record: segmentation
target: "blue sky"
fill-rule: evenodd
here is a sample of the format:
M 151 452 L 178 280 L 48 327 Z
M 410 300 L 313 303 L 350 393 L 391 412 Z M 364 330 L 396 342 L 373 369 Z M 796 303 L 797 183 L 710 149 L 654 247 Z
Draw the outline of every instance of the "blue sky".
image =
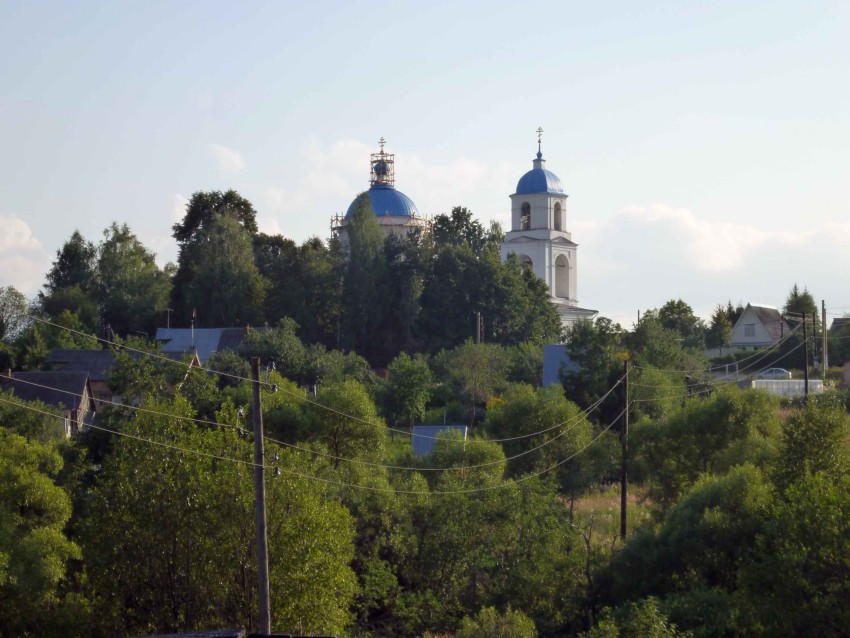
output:
M 627 325 L 642 311 L 681 297 L 706 318 L 713 306 L 728 299 L 781 305 L 793 282 L 806 286 L 837 315 L 850 308 L 846 269 L 850 232 L 850 45 L 850 4 L 843 2 L 539 2 L 260 2 L 28 3 L 0 1 L 0 282 L 34 294 L 56 251 L 75 228 L 94 241 L 111 221 L 127 222 L 163 262 L 177 258 L 169 228 L 193 191 L 235 188 L 256 205 L 262 229 L 302 241 L 312 235 L 328 237 L 330 217 L 368 185 L 368 156 L 383 135 L 396 156 L 396 184 L 428 215 L 465 205 L 482 221 L 508 223 L 509 197 L 536 152 L 535 128 L 542 125 L 547 166 L 561 177 L 568 195 L 568 228 L 579 245 L 579 302 Z

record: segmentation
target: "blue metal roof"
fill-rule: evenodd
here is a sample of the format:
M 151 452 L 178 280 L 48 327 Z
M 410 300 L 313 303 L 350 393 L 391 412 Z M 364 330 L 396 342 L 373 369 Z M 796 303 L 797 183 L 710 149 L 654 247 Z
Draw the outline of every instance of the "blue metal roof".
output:
M 410 216 L 418 214 L 417 208 L 411 199 L 401 192 L 391 186 L 382 184 L 375 184 L 367 191 L 373 210 L 378 217 L 393 216 Z M 354 198 L 346 213 L 346 218 L 350 217 L 356 209 L 358 198 Z
M 564 194 L 562 184 L 559 178 L 553 173 L 545 169 L 545 161 L 539 149 L 536 158 L 533 162 L 534 168 L 522 176 L 517 185 L 516 194 L 548 193 L 559 194 Z
M 561 181 L 555 174 L 548 170 L 541 168 L 534 168 L 521 177 L 517 185 L 516 194 L 544 193 L 551 193 L 562 194 L 564 193 Z
M 451 432 L 458 432 L 460 435 L 458 442 L 466 441 L 467 435 L 467 425 L 414 425 L 412 429 L 412 445 L 414 453 L 418 456 L 426 456 L 433 453 L 438 438 L 451 438 Z

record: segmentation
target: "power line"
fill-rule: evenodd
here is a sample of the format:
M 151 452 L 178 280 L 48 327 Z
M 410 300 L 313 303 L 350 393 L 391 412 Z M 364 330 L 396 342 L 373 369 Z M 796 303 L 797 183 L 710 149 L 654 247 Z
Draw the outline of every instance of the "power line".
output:
M 172 443 L 166 443 L 92 424 L 87 427 L 145 443 L 181 452 L 218 460 L 234 462 L 253 467 L 259 466 L 266 470 L 270 470 L 309 480 L 342 487 L 359 489 L 376 492 L 423 496 L 438 495 L 452 495 L 478 493 L 503 489 L 544 475 L 550 472 L 573 459 L 586 450 L 617 423 L 622 413 L 616 417 L 589 442 L 569 456 L 542 470 L 499 483 L 499 484 L 459 490 L 403 490 L 362 485 L 306 474 L 265 464 L 261 464 L 176 445 Z M 7 403 L 56 418 L 64 417 L 34 407 L 25 405 L 0 397 L 0 402 Z M 470 466 L 458 469 L 469 470 Z

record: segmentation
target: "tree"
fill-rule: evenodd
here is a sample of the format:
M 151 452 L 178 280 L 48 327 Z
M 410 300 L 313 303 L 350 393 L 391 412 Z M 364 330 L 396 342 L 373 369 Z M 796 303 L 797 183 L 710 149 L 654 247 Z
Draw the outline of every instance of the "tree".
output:
M 776 500 L 770 509 L 763 535 L 759 537 L 757 558 L 748 568 L 743 578 L 745 591 L 752 601 L 765 635 L 778 636 L 844 636 L 850 624 L 850 612 L 846 603 L 850 594 L 850 474 L 837 478 L 820 473 L 807 475 L 787 488 L 784 497 Z
M 57 253 L 57 257 L 46 277 L 45 289 L 48 295 L 60 289 L 77 286 L 85 293 L 91 293 L 96 279 L 96 268 L 97 250 L 94 244 L 84 239 L 77 229 L 70 238 Z
M 234 218 L 222 216 L 214 219 L 193 237 L 192 243 L 181 248 L 179 269 L 174 288 L 175 312 L 178 308 L 177 302 L 182 303 L 181 316 L 185 319 L 197 316 L 195 327 L 233 326 L 262 323 L 266 284 L 255 265 L 251 236 Z
M 348 380 L 338 384 L 327 385 L 320 389 L 317 403 L 308 404 L 307 410 L 312 438 L 324 445 L 333 457 L 333 466 L 338 469 L 343 461 L 352 459 L 374 461 L 379 460 L 386 444 L 386 427 L 380 420 L 373 402 L 363 387 L 355 381 Z
M 113 441 L 113 451 L 104 460 L 90 495 L 89 515 L 80 524 L 80 539 L 85 556 L 94 613 L 89 634 L 130 635 L 198 630 L 214 626 L 255 626 L 257 584 L 253 517 L 254 501 L 250 444 L 230 427 L 217 428 L 199 427 L 174 417 L 193 417 L 189 403 L 179 398 L 172 401 L 148 401 L 142 406 L 151 412 L 140 412 L 129 422 L 116 412 L 103 427 L 128 434 Z M 273 629 L 281 633 L 337 634 L 348 626 L 356 583 L 348 563 L 353 559 L 352 522 L 344 507 L 328 498 L 324 484 L 308 479 L 314 468 L 292 452 L 275 449 L 280 476 L 266 478 Z M 216 416 L 220 423 L 231 424 L 236 420 L 232 405 Z
M 460 628 L 455 634 L 455 638 L 477 638 L 484 636 L 491 638 L 537 638 L 537 632 L 533 621 L 520 611 L 511 609 L 509 605 L 503 614 L 493 607 L 485 607 L 474 617 L 467 617 L 462 620 Z
M 3 344 L 10 345 L 17 340 L 32 321 L 28 318 L 27 298 L 12 286 L 0 287 L 0 340 Z
M 423 418 L 427 404 L 431 395 L 431 386 L 433 382 L 433 377 L 426 358 L 420 354 L 412 358 L 405 353 L 401 353 L 389 366 L 386 387 L 388 398 L 388 410 L 396 422 L 412 427 L 415 421 Z
M 182 248 L 198 241 L 215 221 L 224 217 L 232 219 L 245 229 L 248 233 L 253 235 L 257 233 L 256 212 L 251 202 L 241 196 L 235 190 L 231 189 L 223 193 L 221 191 L 195 192 L 186 207 L 186 213 L 182 221 L 174 224 L 172 228 L 174 237 Z
M 63 633 L 73 627 L 59 625 L 71 619 L 65 614 L 62 586 L 69 582 L 68 567 L 70 561 L 81 557 L 79 547 L 65 536 L 64 529 L 71 515 L 71 504 L 68 496 L 54 481 L 62 466 L 61 456 L 52 449 L 35 442 L 30 442 L 0 426 L 0 618 L 0 636 L 42 635 Z M 76 609 L 78 615 L 85 612 L 84 606 Z
M 679 630 L 675 624 L 671 623 L 659 608 L 657 600 L 653 596 L 636 602 L 632 602 L 612 612 L 609 608 L 605 610 L 597 626 L 580 634 L 580 638 L 694 638 L 692 633 Z
M 775 480 L 780 486 L 785 487 L 809 474 L 823 473 L 834 478 L 850 473 L 850 452 L 847 446 L 847 440 L 850 436 L 850 420 L 845 407 L 836 395 L 826 394 L 819 397 L 811 397 L 804 407 L 794 412 L 783 424 L 781 448 L 777 464 Z
M 817 305 L 811 293 L 804 287 L 803 291 L 800 291 L 796 282 L 790 291 L 785 303 L 783 310 L 784 314 L 801 315 L 805 313 L 807 317 L 813 317 L 817 316 L 818 310 Z
M 657 421 L 644 421 L 637 424 L 632 437 L 635 463 L 647 473 L 648 492 L 655 505 L 662 511 L 673 505 L 684 491 L 704 474 L 720 474 L 737 465 L 750 462 L 762 467 L 770 465 L 776 457 L 779 438 L 779 423 L 776 414 L 776 399 L 764 393 L 746 392 L 732 388 L 719 391 L 711 397 L 690 399 L 679 409 L 669 413 Z
M 613 380 L 619 377 L 625 355 L 621 343 L 623 335 L 622 329 L 619 325 L 604 317 L 599 317 L 594 320 L 580 320 L 574 323 L 568 328 L 565 336 L 567 351 L 574 366 L 562 372 L 562 382 L 568 398 L 583 407 L 588 407 L 603 395 L 611 386 Z
M 445 389 L 463 402 L 470 425 L 474 425 L 479 411 L 491 397 L 508 386 L 505 377 L 506 359 L 504 349 L 494 344 L 475 344 L 468 341 L 461 346 L 450 351 L 443 351 L 434 358 L 434 366 L 438 377 L 446 380 Z
M 143 332 L 151 335 L 168 306 L 171 285 L 169 272 L 160 270 L 155 261 L 155 255 L 146 249 L 126 224 L 120 226 L 114 222 L 104 233 L 104 239 L 98 250 L 96 295 L 100 309 L 102 322 L 121 335 Z
M 709 328 L 706 334 L 706 347 L 713 348 L 721 349 L 730 345 L 733 326 L 733 322 L 726 309 L 722 305 L 718 305 L 713 311 Z
M 378 329 L 382 323 L 387 311 L 385 291 L 386 263 L 383 251 L 384 241 L 368 196 L 365 192 L 358 197 L 356 209 L 350 217 L 347 228 L 348 240 L 348 251 L 343 282 L 341 308 L 341 343 L 348 349 L 354 350 L 373 363 L 381 350 Z
M 667 301 L 658 311 L 658 318 L 664 328 L 678 333 L 684 341 L 684 345 L 688 347 L 701 347 L 703 342 L 705 327 L 703 321 L 693 313 L 692 308 L 682 299 Z
M 488 237 L 484 228 L 478 220 L 473 219 L 472 214 L 466 207 L 458 206 L 452 208 L 449 214 L 439 214 L 435 216 L 433 224 L 434 241 L 437 246 L 456 245 L 466 244 L 472 249 L 473 253 L 478 254 L 482 252 L 487 244 Z

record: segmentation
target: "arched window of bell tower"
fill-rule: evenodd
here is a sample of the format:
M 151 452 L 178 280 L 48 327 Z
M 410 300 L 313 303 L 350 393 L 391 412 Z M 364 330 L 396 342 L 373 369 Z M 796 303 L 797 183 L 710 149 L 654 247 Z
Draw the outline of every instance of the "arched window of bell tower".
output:
M 567 258 L 563 255 L 559 255 L 555 261 L 555 296 L 561 298 L 569 298 L 569 264 Z
M 531 271 L 533 268 L 533 263 L 530 257 L 526 255 L 519 255 L 519 263 L 523 269 Z
M 520 224 L 520 230 L 530 230 L 531 216 L 530 205 L 528 202 L 524 202 L 521 207 Z
M 562 210 L 560 202 L 556 202 L 554 206 L 554 230 L 558 231 L 562 231 L 563 227 Z

